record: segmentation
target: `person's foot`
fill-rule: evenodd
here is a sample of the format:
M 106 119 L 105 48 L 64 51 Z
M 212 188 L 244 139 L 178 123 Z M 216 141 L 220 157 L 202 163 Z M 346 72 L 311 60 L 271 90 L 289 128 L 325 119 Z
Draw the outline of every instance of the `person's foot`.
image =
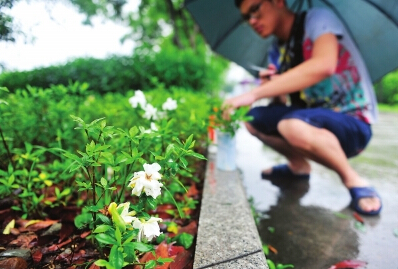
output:
M 356 180 L 345 184 L 349 191 L 352 198 L 351 207 L 359 213 L 367 215 L 378 215 L 382 207 L 382 202 L 380 197 L 376 190 L 370 186 L 367 182 L 361 179 Z
M 352 199 L 350 206 L 356 211 L 361 214 L 368 215 L 377 215 L 381 212 L 382 205 L 380 197 L 374 188 L 370 187 L 355 187 L 349 189 L 350 194 Z

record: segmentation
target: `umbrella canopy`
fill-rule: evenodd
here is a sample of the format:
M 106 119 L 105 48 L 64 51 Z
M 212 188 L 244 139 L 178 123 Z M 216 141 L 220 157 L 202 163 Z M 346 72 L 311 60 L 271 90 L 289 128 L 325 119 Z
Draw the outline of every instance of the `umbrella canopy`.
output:
M 398 0 L 286 0 L 288 6 L 294 11 L 307 9 L 311 7 L 325 7 L 330 9 L 343 21 L 360 51 L 368 69 L 372 80 L 374 82 L 398 67 Z M 185 0 L 185 5 L 199 26 L 208 43 L 214 51 L 248 70 L 252 75 L 257 75 L 257 71 L 251 70 L 250 65 L 267 66 L 267 50 L 275 37 L 262 38 L 255 33 L 248 24 L 242 20 L 240 12 L 235 6 L 233 0 Z

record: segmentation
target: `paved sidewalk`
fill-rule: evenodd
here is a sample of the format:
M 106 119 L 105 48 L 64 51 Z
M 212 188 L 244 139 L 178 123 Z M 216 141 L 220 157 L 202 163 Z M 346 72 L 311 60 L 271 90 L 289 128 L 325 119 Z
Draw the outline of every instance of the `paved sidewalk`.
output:
M 367 262 L 367 269 L 398 269 L 398 197 L 398 114 L 381 113 L 379 122 L 372 127 L 374 135 L 367 149 L 359 156 L 350 160 L 355 169 L 371 183 L 378 191 L 382 197 L 383 207 L 381 215 L 377 217 L 364 217 L 364 226 L 358 225 L 353 217 L 352 211 L 348 207 L 350 196 L 334 172 L 314 163 L 309 183 L 273 182 L 261 180 L 260 175 L 261 170 L 276 164 L 285 163 L 284 159 L 258 141 L 242 128 L 237 135 L 237 163 L 243 175 L 243 183 L 248 197 L 253 197 L 257 209 L 261 212 L 262 216 L 259 227 L 260 236 L 263 242 L 271 245 L 278 250 L 278 254 L 270 253 L 267 258 L 277 263 L 293 264 L 295 269 L 327 269 L 334 264 L 343 260 L 352 259 Z M 343 213 L 348 219 L 342 218 Z
M 222 171 L 216 168 L 215 155 L 211 154 L 208 158 L 205 182 L 203 192 L 195 253 L 194 269 L 202 269 L 206 268 L 217 269 L 268 269 L 259 236 L 244 189 L 242 185 L 242 179 L 238 170 L 230 171 Z

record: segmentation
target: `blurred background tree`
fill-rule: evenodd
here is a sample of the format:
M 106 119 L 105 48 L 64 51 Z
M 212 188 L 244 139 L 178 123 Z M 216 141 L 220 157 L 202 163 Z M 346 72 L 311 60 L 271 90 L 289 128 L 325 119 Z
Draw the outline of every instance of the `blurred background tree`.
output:
M 173 44 L 180 49 L 189 48 L 196 49 L 198 46 L 199 30 L 196 24 L 188 12 L 184 7 L 184 0 L 140 0 L 137 11 L 123 9 L 129 1 L 127 0 L 46 0 L 46 2 L 59 2 L 70 3 L 77 7 L 79 12 L 86 15 L 86 20 L 82 22 L 85 24 L 91 24 L 91 19 L 96 16 L 101 16 L 127 25 L 131 27 L 131 32 L 123 37 L 122 40 L 131 39 L 137 42 L 139 47 L 143 45 L 149 47 L 158 46 L 166 38 L 170 38 Z M 3 11 L 12 8 L 15 3 L 22 0 L 0 0 L 0 41 L 15 42 L 15 34 L 21 34 L 17 27 L 13 22 L 13 18 Z M 201 46 L 205 43 L 200 41 L 199 46 Z M 44 1 L 42 0 L 30 0 L 33 1 Z M 132 2 L 138 0 L 128 0 Z
M 184 1 L 180 0 L 126 0 L 28 0 L 32 2 L 44 1 L 49 4 L 59 2 L 77 7 L 78 11 L 86 16 L 82 24 L 91 25 L 92 20 L 97 17 L 108 19 L 126 25 L 130 30 L 126 35 L 121 37 L 121 42 L 132 39 L 136 44 L 135 50 L 127 57 L 113 56 L 105 60 L 89 59 L 78 59 L 60 66 L 53 66 L 20 72 L 0 72 L 0 85 L 7 87 L 13 92 L 17 89 L 23 88 L 27 85 L 48 88 L 52 85 L 62 84 L 67 86 L 69 82 L 88 82 L 93 90 L 100 93 L 111 92 L 125 92 L 131 89 L 139 89 L 146 90 L 161 84 L 166 88 L 173 86 L 184 87 L 188 89 L 216 93 L 222 88 L 225 73 L 230 63 L 223 58 L 211 52 L 193 19 L 183 5 Z M 11 36 L 21 34 L 16 32 L 17 28 L 12 23 L 12 18 L 3 13 L 10 23 L 5 24 L 9 38 L 4 35 L 2 40 L 11 42 L 16 40 Z M 7 2 L 1 2 L 4 9 L 11 9 L 17 1 L 29 1 L 27 0 L 6 0 Z

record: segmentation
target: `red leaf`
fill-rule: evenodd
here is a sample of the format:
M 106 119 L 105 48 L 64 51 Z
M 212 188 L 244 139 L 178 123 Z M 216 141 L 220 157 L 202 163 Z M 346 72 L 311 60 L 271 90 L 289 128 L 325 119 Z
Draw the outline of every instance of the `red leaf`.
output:
M 199 192 L 196 187 L 196 184 L 192 184 L 190 188 L 188 190 L 186 194 L 189 197 L 193 197 L 197 196 Z
M 10 246 L 14 246 L 22 248 L 29 248 L 29 246 L 30 242 L 37 239 L 37 235 L 33 234 L 22 234 L 18 236 L 17 239 L 14 240 L 9 243 Z
M 169 257 L 168 248 L 168 247 L 167 243 L 163 242 L 161 243 L 156 247 L 156 251 L 155 252 L 158 257 L 167 258 Z
M 0 261 L 0 268 L 5 268 L 22 269 L 26 269 L 28 268 L 28 264 L 27 263 L 23 258 L 17 257 L 13 257 L 11 258 L 10 258 L 3 260 Z
M 364 266 L 366 266 L 367 263 L 362 261 L 356 260 L 345 260 L 340 262 L 339 262 L 329 268 L 330 269 L 351 269 L 360 268 Z
M 90 232 L 92 231 L 88 231 L 84 232 L 79 236 L 84 239 L 85 238 L 92 233 Z
M 361 223 L 364 224 L 364 220 L 363 219 L 357 212 L 353 212 L 353 215 L 356 220 Z
M 185 248 L 181 246 L 177 246 L 171 245 L 169 248 L 169 252 L 168 250 L 169 256 L 175 256 L 184 251 L 185 249 Z
M 275 254 L 279 254 L 278 253 L 277 249 L 270 245 L 268 245 L 268 249 Z
M 187 266 L 192 260 L 192 253 L 186 250 L 184 250 L 184 251 L 178 254 L 175 259 L 170 265 L 170 269 L 176 269 L 187 268 Z
M 37 250 L 32 254 L 32 258 L 34 262 L 35 263 L 39 263 L 41 261 L 43 254 L 39 248 L 38 250 Z
M 197 226 L 197 221 L 193 221 L 195 220 L 192 221 L 187 225 L 178 229 L 178 232 L 179 234 L 184 232 L 192 235 L 196 235 L 198 227 Z
M 59 235 L 60 237 L 58 243 L 62 242 L 64 239 L 69 237 L 74 232 L 75 226 L 73 223 L 65 222 L 63 224 L 62 222 L 62 227 Z

